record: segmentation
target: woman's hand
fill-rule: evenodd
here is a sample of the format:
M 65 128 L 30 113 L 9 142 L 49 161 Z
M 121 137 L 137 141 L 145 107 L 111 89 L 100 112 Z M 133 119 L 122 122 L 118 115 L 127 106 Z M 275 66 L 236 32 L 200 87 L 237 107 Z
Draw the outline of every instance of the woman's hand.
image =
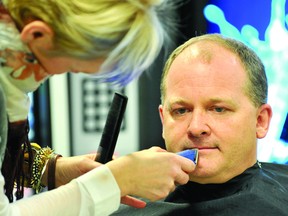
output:
M 190 160 L 176 154 L 168 152 L 158 147 L 153 147 L 149 149 L 137 152 L 121 157 L 106 164 L 112 172 L 121 190 L 121 196 L 130 195 L 138 196 L 144 198 L 154 201 L 165 198 L 169 193 L 173 191 L 178 184 L 184 184 L 189 181 L 189 177 L 188 173 L 192 172 L 195 168 L 195 164 Z
M 96 154 L 89 154 L 81 156 L 65 157 L 59 157 L 56 163 L 56 171 L 55 175 L 56 183 L 56 187 L 69 183 L 72 179 L 76 178 L 88 172 L 93 169 L 98 167 L 102 165 L 101 163 L 95 162 L 95 158 Z M 142 208 L 146 206 L 146 203 L 140 200 L 130 196 L 125 196 L 121 198 L 121 203 L 137 208 Z M 47 171 L 46 169 L 45 176 L 45 178 L 43 175 L 43 179 L 47 179 Z M 46 185 L 47 181 L 43 182 L 45 186 Z M 101 187 L 101 184 L 97 186 Z
M 109 162 L 106 164 L 114 176 L 121 192 L 121 203 L 129 205 L 138 208 L 143 208 L 146 204 L 141 200 L 128 196 L 129 195 L 141 197 L 154 201 L 165 198 L 169 193 L 173 191 L 178 184 L 186 184 L 189 180 L 189 173 L 195 169 L 195 164 L 190 160 L 176 154 L 168 152 L 158 147 L 153 147 L 149 149 L 137 152 L 119 158 Z M 88 172 L 93 169 L 103 165 L 95 161 L 95 153 L 82 156 L 66 157 L 62 157 L 57 160 L 55 177 L 56 179 L 56 187 L 66 184 L 75 178 Z M 47 171 L 42 179 L 47 179 Z

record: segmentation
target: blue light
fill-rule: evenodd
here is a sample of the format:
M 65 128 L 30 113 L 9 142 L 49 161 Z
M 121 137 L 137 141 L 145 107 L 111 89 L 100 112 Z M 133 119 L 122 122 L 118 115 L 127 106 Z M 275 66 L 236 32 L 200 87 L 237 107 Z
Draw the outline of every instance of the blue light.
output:
M 211 22 L 209 32 L 219 32 L 223 35 L 237 39 L 251 47 L 259 56 L 265 65 L 269 84 L 269 88 L 268 103 L 273 107 L 273 117 L 270 125 L 270 129 L 267 135 L 264 139 L 259 140 L 258 151 L 258 160 L 280 163 L 288 163 L 288 145 L 287 140 L 280 139 L 282 131 L 285 130 L 284 125 L 288 111 L 288 32 L 287 33 L 288 17 L 285 10 L 286 0 L 248 0 L 236 1 L 222 0 L 220 1 L 213 1 L 216 3 L 207 5 L 204 10 L 204 14 L 207 20 Z M 217 24 L 218 30 L 215 26 L 213 30 L 213 24 Z M 225 15 L 229 14 L 229 18 Z

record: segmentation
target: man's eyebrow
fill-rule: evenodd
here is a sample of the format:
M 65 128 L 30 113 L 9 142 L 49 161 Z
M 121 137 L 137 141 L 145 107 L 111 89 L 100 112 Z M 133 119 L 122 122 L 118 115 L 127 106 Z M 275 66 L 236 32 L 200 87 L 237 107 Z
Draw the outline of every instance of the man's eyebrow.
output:
M 208 101 L 211 103 L 225 103 L 230 104 L 234 106 L 237 106 L 237 104 L 234 100 L 226 98 L 212 98 Z
M 234 100 L 227 98 L 222 98 L 214 97 L 216 98 L 211 98 L 207 100 L 207 103 L 213 103 L 211 104 L 222 103 L 231 104 L 233 106 L 238 106 L 236 102 Z M 175 98 L 167 102 L 167 107 L 168 109 L 172 107 L 172 105 L 187 105 L 191 103 L 191 101 L 187 101 L 181 98 Z
M 189 103 L 184 100 L 180 98 L 174 98 L 171 100 L 166 102 L 166 106 L 169 111 L 171 109 L 173 105 L 181 105 L 179 106 L 183 105 L 183 106 L 188 104 Z
M 212 98 L 208 100 L 211 102 L 217 103 L 220 102 L 230 102 L 230 100 L 229 99 L 219 98 Z

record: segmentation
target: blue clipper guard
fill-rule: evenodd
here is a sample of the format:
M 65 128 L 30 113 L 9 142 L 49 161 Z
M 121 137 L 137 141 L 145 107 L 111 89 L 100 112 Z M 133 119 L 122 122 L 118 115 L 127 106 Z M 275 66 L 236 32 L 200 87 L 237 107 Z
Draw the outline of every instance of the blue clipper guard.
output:
M 197 164 L 198 158 L 198 149 L 187 149 L 189 150 L 185 150 L 177 153 L 179 155 L 191 160 L 196 164 Z

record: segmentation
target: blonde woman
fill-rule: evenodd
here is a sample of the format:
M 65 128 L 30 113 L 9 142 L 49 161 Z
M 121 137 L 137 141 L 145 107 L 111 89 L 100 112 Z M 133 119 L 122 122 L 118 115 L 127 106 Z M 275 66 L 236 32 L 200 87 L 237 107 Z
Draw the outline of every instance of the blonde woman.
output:
M 52 75 L 68 72 L 80 72 L 92 74 L 104 82 L 109 82 L 114 85 L 123 86 L 137 77 L 150 65 L 157 56 L 164 42 L 168 38 L 166 28 L 161 20 L 160 14 L 167 11 L 171 6 L 166 0 L 58 0 L 1 0 L 0 5 L 0 138 L 0 156 L 2 168 L 0 178 L 0 215 L 106 215 L 111 213 L 119 207 L 121 197 L 123 203 L 139 208 L 144 207 L 146 203 L 126 195 L 134 195 L 149 199 L 153 201 L 163 198 L 178 184 L 185 184 L 188 180 L 188 173 L 194 169 L 194 165 L 191 161 L 156 147 L 129 155 L 115 160 L 104 165 L 94 162 L 94 155 L 89 155 L 73 157 L 62 157 L 56 154 L 49 148 L 41 148 L 37 145 L 31 145 L 27 137 L 28 131 L 27 117 L 29 108 L 29 99 L 26 93 L 35 91 L 40 85 Z M 33 187 L 37 192 L 48 185 L 50 191 L 38 195 L 23 199 L 23 186 Z M 22 199 L 14 202 L 13 190 L 16 183 L 16 199 Z

